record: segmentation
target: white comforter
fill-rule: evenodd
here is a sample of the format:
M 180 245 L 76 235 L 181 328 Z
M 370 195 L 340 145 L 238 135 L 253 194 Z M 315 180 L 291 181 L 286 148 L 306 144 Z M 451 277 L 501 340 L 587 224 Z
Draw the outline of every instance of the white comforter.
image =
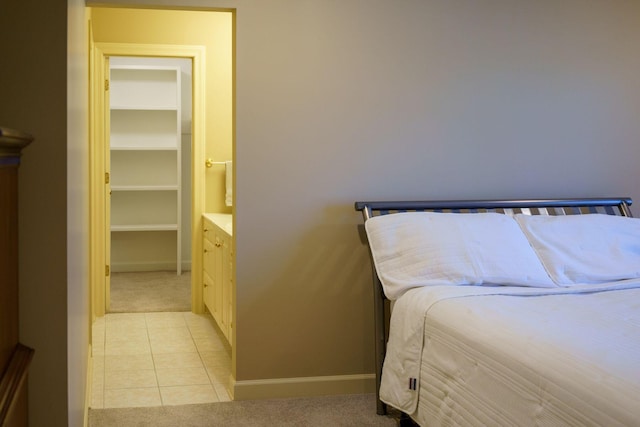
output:
M 447 414 L 456 404 L 451 399 L 478 399 L 483 402 L 475 421 L 484 419 L 503 420 L 494 424 L 542 424 L 547 412 L 554 410 L 549 402 L 562 400 L 569 403 L 574 416 L 559 414 L 546 419 L 563 419 L 568 423 L 588 420 L 596 425 L 640 425 L 640 280 L 635 279 L 608 284 L 575 286 L 569 288 L 542 289 L 518 287 L 452 286 L 436 286 L 411 289 L 395 302 L 381 386 L 381 400 L 409 414 L 417 414 L 423 352 L 440 376 L 442 396 L 429 398 L 440 413 L 434 424 L 452 422 L 465 415 Z M 455 366 L 463 357 L 429 351 L 423 342 L 431 321 L 440 325 L 438 340 L 449 334 L 457 339 L 461 337 L 488 361 L 466 368 L 485 371 L 470 379 L 463 366 Z M 485 383 L 475 381 L 501 372 L 488 373 L 488 365 L 507 368 L 504 372 L 522 372 L 512 390 L 521 390 L 514 396 L 504 396 Z M 464 353 L 462 346 L 450 345 L 456 351 Z M 464 422 L 473 424 L 474 414 Z M 412 378 L 416 380 L 415 390 L 411 389 Z

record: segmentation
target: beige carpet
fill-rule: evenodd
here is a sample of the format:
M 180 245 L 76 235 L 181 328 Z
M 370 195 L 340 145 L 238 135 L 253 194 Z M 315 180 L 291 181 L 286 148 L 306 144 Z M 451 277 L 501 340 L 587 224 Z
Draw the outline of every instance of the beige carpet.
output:
M 91 409 L 89 413 L 89 427 L 134 427 L 203 427 L 214 426 L 237 427 L 348 427 L 378 427 L 395 426 L 397 422 L 392 416 L 376 416 L 375 398 L 373 394 L 357 395 L 332 396 L 313 398 L 281 399 L 231 402 L 145 408 L 101 409 Z
M 111 278 L 111 295 L 109 312 L 118 313 L 181 311 L 191 311 L 191 279 L 189 270 L 178 276 L 175 271 L 158 271 L 156 272 L 140 272 L 112 273 Z

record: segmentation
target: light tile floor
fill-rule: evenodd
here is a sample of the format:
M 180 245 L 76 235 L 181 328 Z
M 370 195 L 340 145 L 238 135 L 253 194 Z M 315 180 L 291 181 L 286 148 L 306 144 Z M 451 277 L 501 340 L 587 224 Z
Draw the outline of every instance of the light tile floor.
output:
M 188 312 L 160 312 L 156 313 L 112 313 L 96 320 L 93 326 L 93 362 L 91 408 L 114 408 L 175 405 L 229 401 L 228 386 L 231 375 L 230 349 L 224 338 L 214 325 L 214 321 L 209 314 L 199 315 Z

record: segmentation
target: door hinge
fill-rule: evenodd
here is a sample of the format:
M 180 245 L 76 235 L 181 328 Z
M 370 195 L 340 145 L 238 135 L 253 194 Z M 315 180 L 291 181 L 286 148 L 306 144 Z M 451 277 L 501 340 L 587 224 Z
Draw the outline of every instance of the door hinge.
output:
M 110 175 L 107 171 L 105 174 L 105 184 L 109 184 L 110 180 Z
M 105 79 L 105 83 L 104 87 L 105 91 L 108 91 L 109 89 L 109 80 L 107 79 Z
M 105 265 L 105 276 L 110 276 L 110 269 L 109 265 Z

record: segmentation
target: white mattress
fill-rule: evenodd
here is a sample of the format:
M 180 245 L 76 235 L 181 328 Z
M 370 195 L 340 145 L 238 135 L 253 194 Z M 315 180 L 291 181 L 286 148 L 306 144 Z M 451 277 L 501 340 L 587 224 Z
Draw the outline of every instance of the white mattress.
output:
M 613 284 L 580 286 L 569 289 L 495 288 L 472 286 L 418 288 L 408 292 L 395 303 L 392 317 L 391 332 L 382 378 L 381 400 L 411 415 L 420 425 L 581 425 L 640 425 L 640 280 L 632 280 Z M 409 388 L 411 377 L 417 379 L 416 391 Z

